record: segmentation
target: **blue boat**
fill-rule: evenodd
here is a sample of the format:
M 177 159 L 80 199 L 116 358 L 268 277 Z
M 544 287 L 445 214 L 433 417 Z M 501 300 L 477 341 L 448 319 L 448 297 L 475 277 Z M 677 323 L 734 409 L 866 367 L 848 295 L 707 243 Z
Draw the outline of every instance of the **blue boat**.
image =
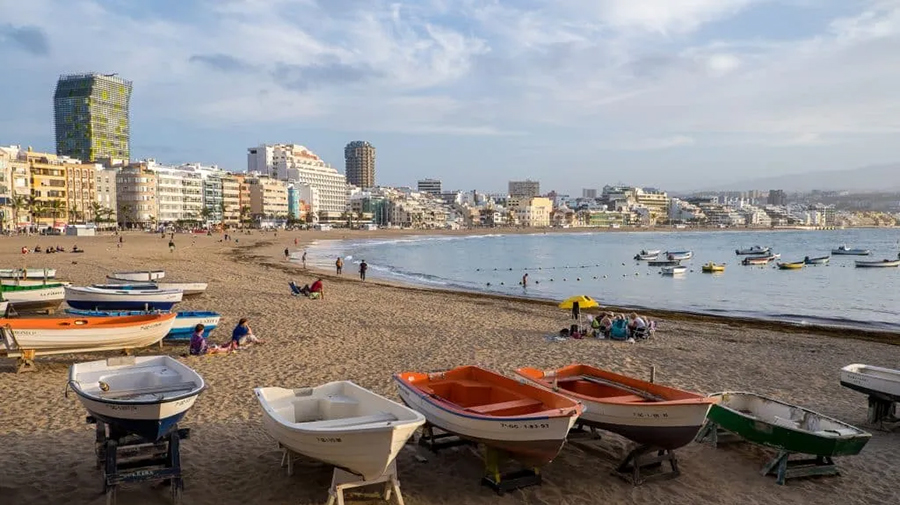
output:
M 208 337 L 212 330 L 216 329 L 221 317 L 219 313 L 208 311 L 186 311 L 182 312 L 177 312 L 176 319 L 171 329 L 164 339 L 168 341 L 188 341 L 192 334 L 196 325 L 199 324 L 204 324 L 204 337 Z M 144 311 L 105 311 L 83 310 L 67 308 L 66 312 L 70 314 L 86 317 L 102 317 L 125 316 L 144 315 L 149 313 Z

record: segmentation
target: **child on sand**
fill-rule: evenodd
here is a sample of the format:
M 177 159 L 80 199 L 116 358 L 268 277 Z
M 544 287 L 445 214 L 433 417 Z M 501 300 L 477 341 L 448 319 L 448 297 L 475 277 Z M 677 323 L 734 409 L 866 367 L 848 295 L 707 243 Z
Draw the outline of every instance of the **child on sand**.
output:
M 202 324 L 197 324 L 191 337 L 189 353 L 196 356 L 224 352 L 228 352 L 229 348 L 221 348 L 215 345 L 209 346 L 207 340 L 204 335 L 205 326 Z
M 242 346 L 248 346 L 251 344 L 262 344 L 263 342 L 253 334 L 252 329 L 249 327 L 247 318 L 241 318 L 232 333 L 232 339 L 228 347 L 231 350 L 235 350 Z

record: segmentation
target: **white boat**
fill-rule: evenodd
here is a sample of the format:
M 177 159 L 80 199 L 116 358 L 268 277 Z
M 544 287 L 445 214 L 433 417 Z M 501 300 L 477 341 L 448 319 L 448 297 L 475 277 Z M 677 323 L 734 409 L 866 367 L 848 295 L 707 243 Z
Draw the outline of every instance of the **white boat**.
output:
M 770 253 L 771 249 L 770 247 L 764 247 L 756 245 L 751 247 L 747 249 L 736 249 L 735 252 L 738 255 L 765 255 Z
M 386 471 L 402 448 L 418 427 L 425 423 L 425 419 L 421 414 L 348 381 L 337 381 L 315 387 L 292 389 L 273 387 L 254 388 L 254 392 L 263 410 L 263 427 L 269 435 L 284 446 L 295 452 L 362 476 L 366 480 L 375 479 Z
M 138 285 L 145 287 L 154 286 L 159 289 L 170 290 L 177 289 L 183 292 L 184 296 L 191 296 L 203 294 L 208 287 L 208 283 L 193 282 L 191 283 L 174 283 L 168 282 L 148 281 L 147 283 L 135 284 L 135 281 L 121 279 L 111 276 L 107 276 L 108 285 Z
M 12 279 L 15 278 L 30 278 L 34 279 L 45 278 L 51 279 L 56 277 L 56 269 L 47 269 L 27 268 L 25 269 L 0 269 L 0 278 Z
M 655 260 L 659 257 L 659 252 L 649 253 L 651 252 L 642 251 L 635 255 L 634 259 L 638 261 L 644 261 Z
M 114 272 L 106 277 L 131 282 L 147 282 L 161 279 L 165 277 L 165 272 L 162 270 L 150 270 L 146 271 Z
M 4 300 L 0 302 L 0 317 L 6 318 L 8 309 L 9 305 L 9 302 Z
M 692 251 L 668 251 L 664 254 L 668 260 L 682 261 L 691 259 L 693 255 Z
M 661 268 L 661 273 L 664 275 L 674 275 L 683 274 L 687 271 L 687 267 L 679 265 L 674 266 L 665 266 Z
M 855 266 L 858 268 L 893 268 L 900 267 L 900 259 L 896 260 L 885 259 L 878 261 L 855 261 Z
M 862 364 L 852 364 L 841 368 L 840 381 L 841 385 L 868 395 L 877 397 L 883 400 L 893 402 L 900 402 L 900 370 L 896 370 Z
M 850 248 L 845 245 L 842 245 L 837 248 L 832 250 L 832 255 L 859 255 L 866 256 L 871 254 L 871 251 L 867 249 L 854 248 Z
M 642 250 L 640 254 L 646 255 L 650 255 L 652 256 L 661 254 L 661 250 Z
M 20 357 L 24 351 L 34 351 L 36 355 L 46 355 L 119 350 L 145 347 L 161 341 L 173 326 L 176 315 L 172 314 L 150 314 L 141 316 L 113 317 L 27 318 L 0 318 L 0 333 L 9 357 Z
M 54 311 L 61 305 L 65 298 L 65 286 L 62 284 L 40 284 L 42 285 L 23 286 L 0 285 L 0 293 L 2 293 L 2 299 L 8 301 L 17 312 L 38 311 L 43 310 Z
M 174 305 L 182 301 L 183 293 L 178 290 L 144 289 L 115 289 L 92 287 L 81 287 L 67 286 L 65 290 L 65 301 L 71 308 L 86 310 L 171 310 Z
M 138 435 L 149 441 L 156 441 L 168 435 L 194 404 L 198 396 L 205 388 L 204 380 L 199 374 L 179 361 L 168 356 L 131 356 L 79 363 L 70 366 L 68 386 L 75 392 L 82 404 L 92 416 L 106 423 L 114 430 Z

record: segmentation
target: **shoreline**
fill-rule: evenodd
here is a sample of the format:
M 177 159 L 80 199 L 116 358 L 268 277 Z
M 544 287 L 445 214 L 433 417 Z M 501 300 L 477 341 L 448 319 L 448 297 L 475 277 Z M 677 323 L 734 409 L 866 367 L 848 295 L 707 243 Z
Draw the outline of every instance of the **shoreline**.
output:
M 836 326 L 817 324 L 803 324 L 748 317 L 715 315 L 696 312 L 651 308 L 608 305 L 603 305 L 601 309 L 616 312 L 631 312 L 638 311 L 650 317 L 671 321 L 724 324 L 729 326 L 797 334 L 805 334 L 814 333 L 836 338 L 854 339 L 900 346 L 900 333 L 879 329 L 870 329 L 848 326 Z M 525 297 L 459 289 L 438 288 L 374 278 L 365 280 L 366 285 L 375 285 L 387 288 L 452 296 L 464 300 L 485 300 L 514 302 L 546 307 L 550 306 L 555 307 L 558 302 L 550 299 Z M 332 271 L 310 265 L 305 271 L 298 261 L 291 261 L 286 264 L 265 256 L 253 256 L 258 264 L 292 274 L 303 273 L 313 274 L 326 280 L 342 284 L 361 282 L 355 279 L 355 272 L 347 276 L 338 276 Z M 602 311 L 595 309 L 586 309 L 585 313 L 597 313 Z

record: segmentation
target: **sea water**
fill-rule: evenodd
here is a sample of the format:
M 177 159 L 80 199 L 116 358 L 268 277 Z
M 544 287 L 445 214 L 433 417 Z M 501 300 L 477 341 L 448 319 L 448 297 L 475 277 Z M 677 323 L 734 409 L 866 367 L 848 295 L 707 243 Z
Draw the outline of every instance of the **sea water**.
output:
M 900 246 L 900 229 L 852 229 L 827 231 L 713 231 L 553 233 L 510 235 L 448 236 L 414 236 L 391 239 L 320 241 L 309 250 L 308 260 L 313 266 L 332 267 L 337 256 L 352 258 L 345 262 L 345 275 L 355 275 L 361 259 L 369 263 L 368 277 L 423 286 L 557 300 L 578 294 L 591 295 L 603 305 L 674 310 L 739 317 L 762 318 L 804 323 L 900 330 L 900 268 L 855 268 L 854 260 L 897 259 Z M 800 270 L 778 270 L 773 262 L 765 266 L 742 266 L 734 250 L 767 245 L 787 263 L 827 255 L 840 244 L 872 250 L 872 256 L 833 256 L 828 266 L 808 266 Z M 641 249 L 668 251 L 693 250 L 693 260 L 682 262 L 689 270 L 678 276 L 661 276 L 660 269 L 632 259 Z M 708 261 L 726 264 L 725 273 L 711 274 L 701 273 L 701 266 Z M 525 273 L 529 274 L 526 288 L 520 284 Z

